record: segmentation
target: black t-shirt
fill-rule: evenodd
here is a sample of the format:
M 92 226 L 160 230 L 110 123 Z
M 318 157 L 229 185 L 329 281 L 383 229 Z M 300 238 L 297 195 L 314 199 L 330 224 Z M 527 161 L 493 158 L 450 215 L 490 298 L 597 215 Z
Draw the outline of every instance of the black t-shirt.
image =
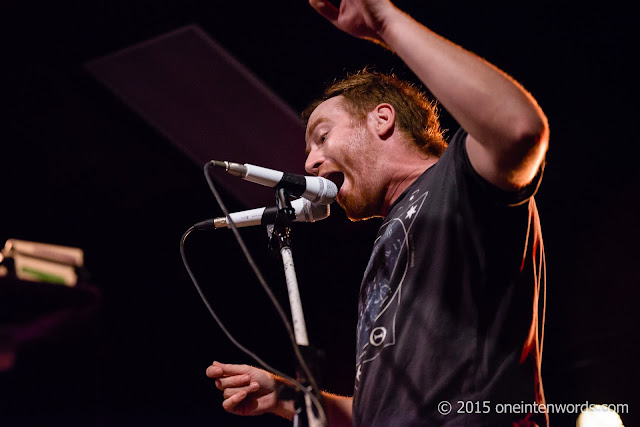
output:
M 546 423 L 534 404 L 543 400 L 539 379 L 538 322 L 538 297 L 542 266 L 538 217 L 533 197 L 541 178 L 541 171 L 530 185 L 518 192 L 508 192 L 497 189 L 477 174 L 470 164 L 465 147 L 466 132 L 459 130 L 439 161 L 418 178 L 397 200 L 379 230 L 360 290 L 354 397 L 354 423 L 358 426 L 512 425 L 512 420 L 522 420 L 530 412 L 540 425 Z

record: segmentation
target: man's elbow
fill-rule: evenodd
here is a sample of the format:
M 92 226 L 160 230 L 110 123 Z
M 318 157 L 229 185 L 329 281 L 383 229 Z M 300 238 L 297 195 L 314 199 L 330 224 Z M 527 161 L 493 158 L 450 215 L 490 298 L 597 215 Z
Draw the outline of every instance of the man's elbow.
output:
M 518 190 L 530 184 L 539 172 L 544 161 L 548 145 L 548 138 L 543 139 L 539 139 L 534 142 L 528 142 L 529 148 L 525 156 L 521 157 L 519 162 L 512 170 L 509 177 L 509 185 L 512 190 Z
M 520 153 L 524 154 L 524 158 L 532 156 L 542 158 L 548 149 L 549 137 L 550 132 L 547 118 L 538 108 L 534 113 L 517 121 L 513 128 L 514 130 L 514 137 L 512 141 L 512 147 L 516 148 Z
M 521 127 L 512 141 L 510 150 L 505 159 L 507 163 L 503 170 L 507 171 L 503 188 L 508 188 L 514 190 L 518 190 L 530 184 L 537 174 L 544 160 L 549 144 L 549 127 L 545 117 L 543 115 L 540 119 Z

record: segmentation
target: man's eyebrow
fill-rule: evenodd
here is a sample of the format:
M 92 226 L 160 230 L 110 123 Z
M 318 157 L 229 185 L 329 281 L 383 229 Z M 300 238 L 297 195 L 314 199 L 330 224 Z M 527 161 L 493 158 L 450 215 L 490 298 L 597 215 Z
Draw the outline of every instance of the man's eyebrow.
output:
M 308 128 L 308 132 L 307 133 L 309 136 L 310 137 L 312 136 L 316 128 L 322 123 L 327 121 L 327 119 L 323 117 L 320 117 L 320 118 L 313 122 L 311 126 Z

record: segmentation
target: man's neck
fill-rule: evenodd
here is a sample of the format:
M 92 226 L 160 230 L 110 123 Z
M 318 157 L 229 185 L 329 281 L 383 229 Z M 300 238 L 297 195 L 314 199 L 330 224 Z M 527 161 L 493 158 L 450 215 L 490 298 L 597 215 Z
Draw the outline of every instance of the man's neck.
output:
M 382 215 L 386 216 L 394 203 L 410 185 L 428 169 L 438 161 L 438 158 L 432 157 L 425 158 L 427 159 L 415 158 L 408 162 L 400 162 L 390 165 L 392 172 L 387 189 L 384 202 Z

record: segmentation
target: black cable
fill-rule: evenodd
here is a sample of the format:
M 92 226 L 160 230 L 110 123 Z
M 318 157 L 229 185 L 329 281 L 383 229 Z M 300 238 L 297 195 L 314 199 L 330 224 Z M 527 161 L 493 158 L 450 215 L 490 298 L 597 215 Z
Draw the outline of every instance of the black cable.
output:
M 228 219 L 228 223 L 235 237 L 254 273 L 276 309 L 286 329 L 299 365 L 309 382 L 311 389 L 320 395 L 320 390 L 298 347 L 291 325 L 283 309 L 275 297 L 248 250 L 229 213 L 214 185 L 207 169 L 214 164 L 209 161 L 204 167 L 205 178 L 224 215 Z M 322 419 L 327 420 L 324 410 L 317 396 L 298 381 L 273 368 L 237 341 L 225 327 L 208 302 L 187 262 L 184 250 L 184 244 L 187 236 L 196 229 L 197 225 L 190 227 L 183 235 L 180 244 L 180 251 L 184 265 L 202 300 L 212 316 L 221 329 L 234 345 L 257 362 L 266 369 L 292 383 L 312 399 Z M 198 224 L 208 223 L 209 220 Z
M 180 242 L 180 251 L 183 263 L 201 299 L 220 328 L 230 341 L 239 349 L 257 362 L 264 368 L 290 382 L 310 397 L 316 407 L 317 407 L 322 419 L 326 421 L 326 415 L 321 403 L 316 396 L 297 380 L 271 366 L 250 350 L 237 341 L 224 325 L 211 306 L 206 298 L 193 273 L 187 261 L 184 248 L 186 239 L 190 233 L 194 231 L 196 227 L 192 225 L 183 235 Z
M 314 378 L 309 369 L 300 352 L 290 323 L 284 311 L 271 290 L 248 250 L 235 224 L 214 185 L 208 171 L 208 167 L 213 166 L 213 162 L 208 162 L 204 167 L 205 177 L 213 194 L 217 201 L 225 217 L 228 218 L 228 222 L 246 258 L 258 280 L 274 306 L 280 317 L 286 329 L 297 359 L 313 389 L 319 390 Z

